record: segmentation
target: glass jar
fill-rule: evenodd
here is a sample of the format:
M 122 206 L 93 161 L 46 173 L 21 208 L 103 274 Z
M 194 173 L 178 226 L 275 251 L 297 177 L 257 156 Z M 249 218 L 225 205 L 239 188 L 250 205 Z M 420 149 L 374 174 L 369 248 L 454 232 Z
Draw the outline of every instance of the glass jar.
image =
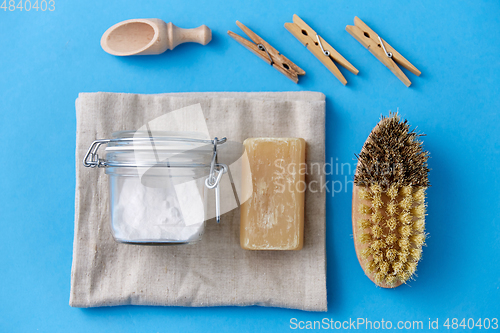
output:
M 219 205 L 218 194 L 218 186 L 221 176 L 228 170 L 226 165 L 217 163 L 217 146 L 224 143 L 227 139 L 208 140 L 196 133 L 156 132 L 152 137 L 148 131 L 124 131 L 113 133 L 112 139 L 98 140 L 94 141 L 88 151 L 83 162 L 85 167 L 104 167 L 109 179 L 111 223 L 111 231 L 115 240 L 122 243 L 141 244 L 184 244 L 200 241 L 203 234 L 207 217 L 207 189 L 216 189 L 216 209 Z M 105 159 L 100 159 L 97 153 L 100 146 L 105 144 Z M 217 222 L 220 217 L 217 209 Z

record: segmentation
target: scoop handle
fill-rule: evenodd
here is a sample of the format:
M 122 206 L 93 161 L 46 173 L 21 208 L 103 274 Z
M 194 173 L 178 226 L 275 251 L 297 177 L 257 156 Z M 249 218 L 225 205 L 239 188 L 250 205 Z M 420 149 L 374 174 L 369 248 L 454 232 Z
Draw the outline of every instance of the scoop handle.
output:
M 206 25 L 202 25 L 196 28 L 188 29 L 179 28 L 171 22 L 167 24 L 168 40 L 168 49 L 172 50 L 177 46 L 183 43 L 192 42 L 198 43 L 204 45 L 208 44 L 212 38 L 212 34 L 210 29 Z

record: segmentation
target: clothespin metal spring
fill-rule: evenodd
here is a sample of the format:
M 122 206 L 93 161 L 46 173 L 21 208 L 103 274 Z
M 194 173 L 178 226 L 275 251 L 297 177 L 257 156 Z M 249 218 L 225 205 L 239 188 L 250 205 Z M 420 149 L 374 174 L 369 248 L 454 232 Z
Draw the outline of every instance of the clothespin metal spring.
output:
M 265 51 L 270 61 L 270 65 L 273 66 L 274 62 L 274 61 L 269 53 L 263 44 L 257 44 L 258 49 L 262 51 Z
M 392 53 L 387 51 L 383 42 L 380 36 L 377 36 L 380 42 L 380 44 L 384 51 L 387 57 L 392 58 Z
M 330 51 L 326 50 L 324 50 L 321 40 L 318 34 L 316 34 L 316 37 L 318 41 L 320 47 L 325 56 L 329 57 L 330 55 Z

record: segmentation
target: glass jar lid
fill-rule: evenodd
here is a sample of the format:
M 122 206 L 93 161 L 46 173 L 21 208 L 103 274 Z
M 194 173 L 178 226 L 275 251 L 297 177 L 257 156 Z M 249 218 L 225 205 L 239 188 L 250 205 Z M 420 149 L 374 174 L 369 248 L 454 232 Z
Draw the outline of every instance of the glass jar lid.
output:
M 198 133 L 188 132 L 155 132 L 155 136 L 152 136 L 150 132 L 144 131 L 121 131 L 113 133 L 111 139 L 99 140 L 95 140 L 89 149 L 83 162 L 84 166 L 89 167 L 138 167 L 136 168 L 164 167 L 173 168 L 178 167 L 201 168 L 210 168 L 214 151 L 214 141 L 218 145 L 225 143 L 227 138 L 208 140 Z M 106 155 L 105 159 L 99 158 L 97 151 L 102 144 L 107 144 L 105 149 Z M 221 149 L 223 145 L 216 148 Z

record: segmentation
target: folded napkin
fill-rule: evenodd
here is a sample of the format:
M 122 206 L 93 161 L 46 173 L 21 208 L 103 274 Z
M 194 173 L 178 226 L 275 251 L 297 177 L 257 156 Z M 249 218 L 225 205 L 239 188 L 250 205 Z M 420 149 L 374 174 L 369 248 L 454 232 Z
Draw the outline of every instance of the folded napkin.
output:
M 299 309 L 310 311 L 327 311 L 325 245 L 325 193 L 306 191 L 305 216 L 305 237 L 303 250 L 297 251 L 248 251 L 241 249 L 239 241 L 239 208 L 222 215 L 222 223 L 217 224 L 214 219 L 208 221 L 203 239 L 196 244 L 175 246 L 144 246 L 120 244 L 112 240 L 110 225 L 108 178 L 103 169 L 85 168 L 81 162 L 92 140 L 110 138 L 113 132 L 124 130 L 135 130 L 152 120 L 169 112 L 200 103 L 210 137 L 222 137 L 241 142 L 248 137 L 301 137 L 307 141 L 307 162 L 325 163 L 325 98 L 322 93 L 304 92 L 222 93 L 179 93 L 152 95 L 105 93 L 81 93 L 76 101 L 77 124 L 76 163 L 75 227 L 70 302 L 70 306 L 81 307 L 127 305 L 200 306 L 239 306 L 256 305 Z M 306 182 L 319 180 L 320 175 L 306 175 Z

